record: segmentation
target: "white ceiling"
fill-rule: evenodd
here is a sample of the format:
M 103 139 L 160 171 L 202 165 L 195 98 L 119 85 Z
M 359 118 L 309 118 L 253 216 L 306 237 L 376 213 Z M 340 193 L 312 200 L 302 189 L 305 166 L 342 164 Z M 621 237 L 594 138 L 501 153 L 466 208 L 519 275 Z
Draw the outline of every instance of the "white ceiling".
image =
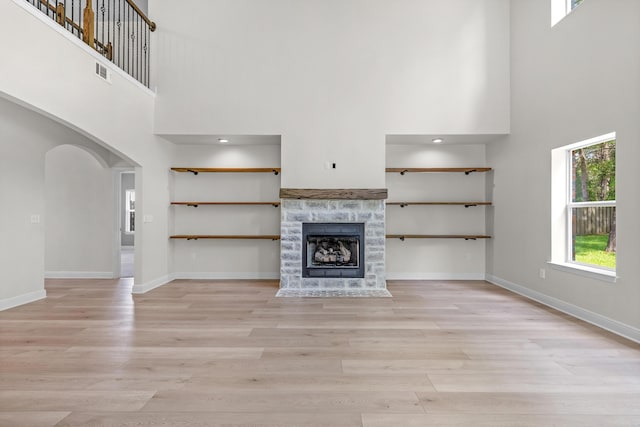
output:
M 280 145 L 281 139 L 281 135 L 224 135 L 220 134 L 212 135 L 208 135 L 160 134 L 159 136 L 175 144 L 186 145 L 210 145 L 214 144 L 219 145 Z M 223 143 L 219 142 L 219 139 L 227 139 L 229 143 Z
M 281 135 L 234 135 L 226 134 L 204 135 L 166 134 L 160 134 L 159 136 L 175 144 L 184 145 L 210 145 L 214 144 L 245 145 L 281 145 Z M 431 144 L 434 138 L 441 138 L 444 140 L 443 144 L 486 144 L 498 141 L 505 137 L 505 134 L 413 134 L 408 134 L 402 135 L 396 134 L 386 135 L 386 145 L 418 145 Z M 229 143 L 221 143 L 218 139 L 227 139 Z
M 417 145 L 432 144 L 433 139 L 437 138 L 441 138 L 444 140 L 443 145 L 452 144 L 486 144 L 500 140 L 506 136 L 505 134 L 466 134 L 462 135 L 444 134 L 415 134 L 411 135 L 386 135 L 386 145 Z

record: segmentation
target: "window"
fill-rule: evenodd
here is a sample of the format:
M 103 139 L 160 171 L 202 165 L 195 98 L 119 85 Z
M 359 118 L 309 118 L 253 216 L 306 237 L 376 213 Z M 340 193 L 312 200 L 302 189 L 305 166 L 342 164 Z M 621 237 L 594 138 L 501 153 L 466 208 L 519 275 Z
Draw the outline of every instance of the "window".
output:
M 125 195 L 125 233 L 134 233 L 135 229 L 135 190 L 126 190 Z
M 592 139 L 553 150 L 552 163 L 553 174 L 552 179 L 552 220 L 553 224 L 552 235 L 553 242 L 552 253 L 552 261 L 592 269 L 614 272 L 616 268 L 616 150 L 615 132 Z
M 566 16 L 574 9 L 581 4 L 585 0 L 551 0 L 551 26 L 554 26 L 556 24 Z
M 583 0 L 566 0 L 567 4 L 567 13 L 569 12 L 582 3 Z
M 570 243 L 568 257 L 569 261 L 616 270 L 616 221 L 615 140 L 608 140 L 569 150 L 570 161 L 570 192 L 567 212 Z

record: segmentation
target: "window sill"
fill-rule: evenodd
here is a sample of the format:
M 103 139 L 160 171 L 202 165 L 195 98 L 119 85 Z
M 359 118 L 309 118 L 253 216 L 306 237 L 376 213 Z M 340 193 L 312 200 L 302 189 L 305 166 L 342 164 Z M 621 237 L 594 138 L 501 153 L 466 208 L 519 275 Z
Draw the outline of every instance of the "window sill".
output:
M 574 274 L 586 277 L 611 283 L 615 283 L 618 278 L 615 271 L 610 271 L 577 264 L 553 262 L 546 263 L 551 267 L 557 270 Z

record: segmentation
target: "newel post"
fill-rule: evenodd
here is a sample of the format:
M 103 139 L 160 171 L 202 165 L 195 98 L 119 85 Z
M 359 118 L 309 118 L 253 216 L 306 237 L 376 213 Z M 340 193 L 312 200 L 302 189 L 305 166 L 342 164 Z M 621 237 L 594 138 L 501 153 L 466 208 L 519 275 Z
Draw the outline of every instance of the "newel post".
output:
M 83 41 L 93 48 L 95 48 L 95 15 L 94 11 L 92 7 L 92 0 L 86 0 L 86 6 L 83 12 Z
M 56 12 L 56 20 L 59 25 L 64 26 L 65 26 L 66 15 L 65 12 L 65 7 L 63 3 L 61 3 L 57 5 Z

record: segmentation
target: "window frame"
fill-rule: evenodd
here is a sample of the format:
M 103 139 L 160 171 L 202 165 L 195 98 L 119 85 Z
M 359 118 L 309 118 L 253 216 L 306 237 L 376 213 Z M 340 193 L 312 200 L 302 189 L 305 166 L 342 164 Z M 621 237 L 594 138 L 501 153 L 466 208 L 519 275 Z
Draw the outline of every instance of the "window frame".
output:
M 551 234 L 551 260 L 547 263 L 556 269 L 606 281 L 615 282 L 617 278 L 616 270 L 602 266 L 582 263 L 573 260 L 573 240 L 572 217 L 573 209 L 596 206 L 611 206 L 616 207 L 616 200 L 577 202 L 572 201 L 572 154 L 574 150 L 610 141 L 617 141 L 615 132 L 606 134 L 575 143 L 552 149 L 551 204 L 551 219 L 552 223 Z
M 551 27 L 555 26 L 558 23 L 567 16 L 575 9 L 581 5 L 584 0 L 581 0 L 580 3 L 576 4 L 576 0 L 550 0 L 551 8 Z

